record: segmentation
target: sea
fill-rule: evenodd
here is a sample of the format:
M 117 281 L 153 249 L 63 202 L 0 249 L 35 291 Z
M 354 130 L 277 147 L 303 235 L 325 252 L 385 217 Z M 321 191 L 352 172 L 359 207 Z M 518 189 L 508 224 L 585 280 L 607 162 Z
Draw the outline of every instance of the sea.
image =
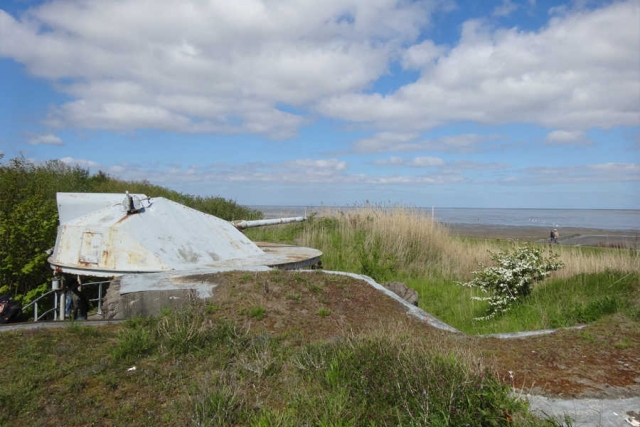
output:
M 594 209 L 552 209 L 500 208 L 410 208 L 422 211 L 427 216 L 433 215 L 437 221 L 447 224 L 503 226 L 535 226 L 547 228 L 578 228 L 636 232 L 640 232 L 640 210 Z M 301 206 L 248 206 L 264 213 L 265 218 L 272 218 L 309 215 L 315 212 L 321 212 L 326 209 L 347 211 L 355 207 Z

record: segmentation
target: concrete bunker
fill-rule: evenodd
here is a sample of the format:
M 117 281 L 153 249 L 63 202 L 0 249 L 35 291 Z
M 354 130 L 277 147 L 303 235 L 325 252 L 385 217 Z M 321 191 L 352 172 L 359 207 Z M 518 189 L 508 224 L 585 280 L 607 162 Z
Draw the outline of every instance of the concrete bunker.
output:
M 52 284 L 60 303 L 56 319 L 64 319 L 64 279 L 70 276 L 108 279 L 111 283 L 103 304 L 99 304 L 99 313 L 104 318 L 119 319 L 141 314 L 154 314 L 164 307 L 175 307 L 192 298 L 210 296 L 210 291 L 205 291 L 202 283 L 187 279 L 221 271 L 316 268 L 320 266 L 322 253 L 316 249 L 291 245 L 252 242 L 239 230 L 244 228 L 303 221 L 307 218 L 297 217 L 250 221 L 243 220 L 233 223 L 193 209 L 164 198 L 150 198 L 143 194 L 81 193 L 57 193 L 57 200 L 60 222 L 55 246 L 48 260 L 54 273 Z

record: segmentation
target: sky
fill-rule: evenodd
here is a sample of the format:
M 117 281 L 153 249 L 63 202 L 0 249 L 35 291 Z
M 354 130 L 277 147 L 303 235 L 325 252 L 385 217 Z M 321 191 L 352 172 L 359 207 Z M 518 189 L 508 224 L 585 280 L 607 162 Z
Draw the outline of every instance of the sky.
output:
M 3 163 L 20 155 L 37 163 L 55 159 L 125 180 L 144 180 L 188 194 L 225 197 L 244 205 L 349 206 L 367 203 L 418 207 L 640 209 L 640 1 L 467 0 L 0 0 L 0 153 Z

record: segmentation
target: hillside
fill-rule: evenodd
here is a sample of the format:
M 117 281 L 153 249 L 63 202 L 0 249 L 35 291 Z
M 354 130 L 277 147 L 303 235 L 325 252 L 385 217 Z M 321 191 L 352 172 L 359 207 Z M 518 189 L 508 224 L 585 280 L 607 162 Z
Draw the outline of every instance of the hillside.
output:
M 200 419 L 193 408 L 205 408 L 201 394 L 219 386 L 230 393 L 217 399 L 235 397 L 237 406 L 217 403 L 238 417 L 235 422 L 221 425 L 253 425 L 260 416 L 272 421 L 270 409 L 297 415 L 289 423 L 261 425 L 295 425 L 296 418 L 329 416 L 335 395 L 319 386 L 328 382 L 332 364 L 322 358 L 348 348 L 348 355 L 360 350 L 362 342 L 379 343 L 379 356 L 358 359 L 367 366 L 379 364 L 386 374 L 405 369 L 404 359 L 397 355 L 384 363 L 385 350 L 411 355 L 453 355 L 457 366 L 469 366 L 466 376 L 492 372 L 505 383 L 525 392 L 559 396 L 619 397 L 637 395 L 640 372 L 640 333 L 637 323 L 621 318 L 608 318 L 579 330 L 565 330 L 539 337 L 503 340 L 443 332 L 406 315 L 403 306 L 360 280 L 319 272 L 312 273 L 275 271 L 264 273 L 224 273 L 208 279 L 219 284 L 212 302 L 194 311 L 96 328 L 75 324 L 63 329 L 3 333 L 6 351 L 0 354 L 0 381 L 7 386 L 0 390 L 0 405 L 9 409 L 0 419 L 0 425 L 56 425 L 63 419 L 67 425 L 86 425 L 87 419 L 96 425 L 140 425 L 153 421 L 168 425 L 181 425 L 188 417 Z M 340 406 L 334 416 L 339 418 L 369 411 L 369 407 L 357 409 Z M 419 377 L 421 369 L 430 369 L 425 361 L 408 371 Z M 456 376 L 445 367 L 439 384 Z M 323 372 L 318 380 L 308 364 Z M 351 379 L 358 366 L 343 375 Z M 295 395 L 300 406 L 291 407 Z M 398 363 L 392 370 L 386 363 Z M 309 393 L 317 395 L 313 404 Z

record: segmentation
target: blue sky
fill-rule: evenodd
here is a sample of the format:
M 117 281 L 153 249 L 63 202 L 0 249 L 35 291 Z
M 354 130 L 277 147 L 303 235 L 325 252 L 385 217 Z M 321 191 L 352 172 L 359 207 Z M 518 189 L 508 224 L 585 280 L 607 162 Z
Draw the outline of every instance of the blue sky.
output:
M 603 208 L 640 209 L 640 1 L 536 0 L 471 1 L 437 0 L 181 0 L 121 0 L 113 3 L 100 0 L 3 0 L 0 4 L 0 151 L 5 161 L 21 155 L 36 162 L 57 159 L 127 180 L 144 180 L 190 194 L 221 196 L 249 205 L 351 205 L 366 202 L 432 207 Z

